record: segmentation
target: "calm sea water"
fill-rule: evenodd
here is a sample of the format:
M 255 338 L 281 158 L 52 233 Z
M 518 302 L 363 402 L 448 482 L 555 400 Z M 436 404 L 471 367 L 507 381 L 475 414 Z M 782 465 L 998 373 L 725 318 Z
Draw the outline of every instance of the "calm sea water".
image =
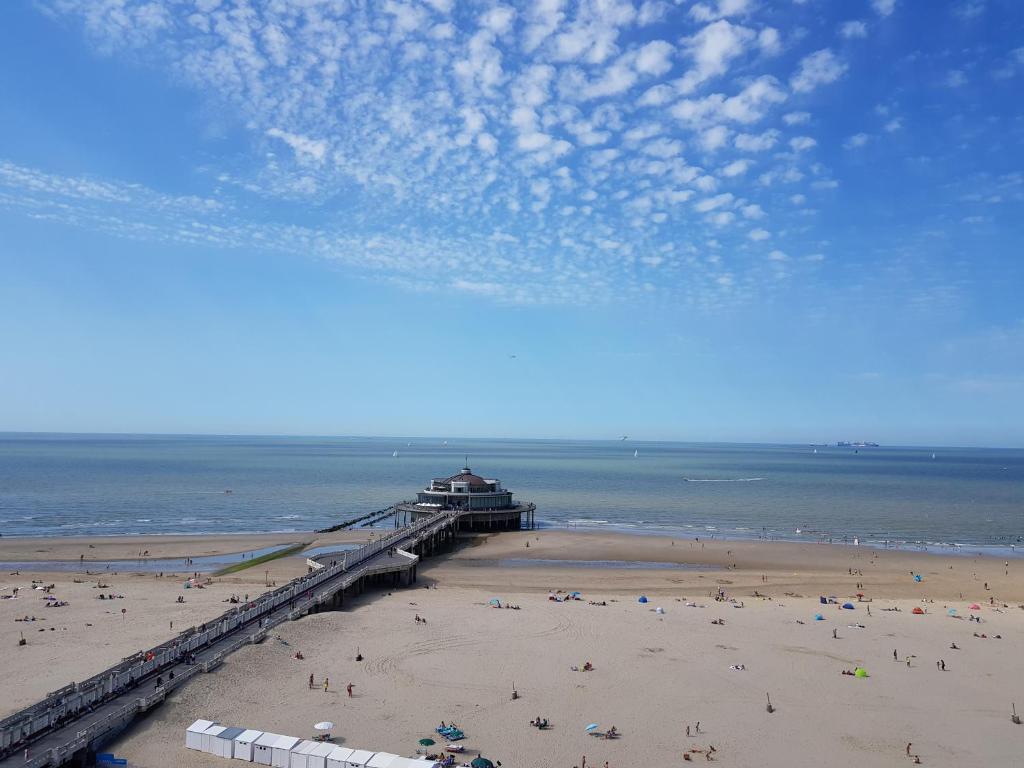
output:
M 1024 549 L 1024 450 L 879 448 L 861 449 L 810 446 L 561 441 L 360 438 L 0 435 L 0 531 L 4 536 L 256 532 L 304 530 L 327 526 L 413 496 L 431 477 L 453 474 L 468 460 L 476 473 L 501 479 L 520 499 L 534 501 L 543 524 L 712 536 L 850 540 L 857 536 L 862 543 L 897 542 L 915 545 L 980 545 Z

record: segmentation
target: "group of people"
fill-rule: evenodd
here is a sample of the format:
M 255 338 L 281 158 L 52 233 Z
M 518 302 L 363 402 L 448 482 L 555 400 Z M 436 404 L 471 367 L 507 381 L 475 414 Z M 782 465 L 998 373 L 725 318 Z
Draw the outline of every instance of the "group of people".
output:
M 530 721 L 530 725 L 537 728 L 541 730 L 545 729 L 549 727 L 549 722 L 547 718 L 542 718 L 538 715 L 535 719 Z

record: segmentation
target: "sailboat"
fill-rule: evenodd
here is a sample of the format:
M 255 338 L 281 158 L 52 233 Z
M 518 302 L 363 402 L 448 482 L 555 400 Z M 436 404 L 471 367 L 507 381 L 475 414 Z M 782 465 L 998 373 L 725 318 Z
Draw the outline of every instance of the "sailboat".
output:
M 398 457 L 398 455 L 399 455 L 397 450 L 396 449 L 393 453 L 393 457 Z
M 638 456 L 638 449 L 634 451 L 634 458 L 637 458 Z
M 818 452 L 816 448 L 814 450 L 813 448 L 813 453 L 815 454 L 819 453 Z
M 931 458 L 932 460 L 936 459 L 936 454 L 934 453 L 931 454 Z

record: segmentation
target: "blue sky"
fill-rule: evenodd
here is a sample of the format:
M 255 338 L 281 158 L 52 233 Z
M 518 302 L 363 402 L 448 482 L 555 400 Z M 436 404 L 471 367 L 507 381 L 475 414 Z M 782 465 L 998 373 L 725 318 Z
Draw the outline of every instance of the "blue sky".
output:
M 508 436 L 819 442 L 861 438 L 890 443 L 1024 446 L 1024 265 L 1024 7 L 1014 1 L 768 0 L 526 2 L 242 0 L 42 0 L 3 4 L 0 22 L 0 430 Z

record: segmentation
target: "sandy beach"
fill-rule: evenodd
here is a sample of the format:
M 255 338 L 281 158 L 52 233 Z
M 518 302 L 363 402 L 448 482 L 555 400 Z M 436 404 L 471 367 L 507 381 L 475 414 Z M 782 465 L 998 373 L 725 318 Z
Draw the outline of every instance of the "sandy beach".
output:
M 451 555 L 423 562 L 418 586 L 391 593 L 368 593 L 344 611 L 318 614 L 278 628 L 275 638 L 235 653 L 221 668 L 184 688 L 110 747 L 137 766 L 218 766 L 225 761 L 183 749 L 183 728 L 197 718 L 309 737 L 312 723 L 328 718 L 338 724 L 337 743 L 410 755 L 442 719 L 465 728 L 468 758 L 479 752 L 510 766 L 588 766 L 682 765 L 684 752 L 715 747 L 714 762 L 733 766 L 796 765 L 887 766 L 913 764 L 905 745 L 927 765 L 1012 765 L 1024 747 L 1024 728 L 1010 723 L 1010 702 L 1024 697 L 1019 681 L 1024 678 L 1024 563 L 820 545 L 724 541 L 705 542 L 644 536 L 548 531 L 479 536 Z M 222 610 L 227 594 L 260 589 L 264 568 L 226 577 L 187 601 L 181 619 L 167 611 L 181 591 L 180 579 L 120 576 L 117 589 L 127 596 L 111 606 L 90 597 L 91 586 L 68 584 L 70 607 L 58 610 L 66 630 L 46 632 L 3 660 L 14 709 L 66 680 L 89 675 L 114 659 L 169 635 L 167 621 L 199 621 Z M 295 557 L 274 561 L 271 579 L 302 571 L 303 560 Z M 621 731 L 618 740 L 599 739 L 583 731 L 592 722 Z M 13 644 L 14 613 L 0 604 L 4 641 Z M 582 591 L 581 601 L 551 602 L 549 590 Z M 819 594 L 852 601 L 853 611 L 819 603 Z M 552 729 L 539 732 L 528 723 L 538 715 L 551 721 Z M 487 603 L 494 596 L 521 609 L 495 609 Z M 615 562 L 651 562 L 654 567 L 614 567 Z M 841 674 L 864 666 L 867 679 Z M 706 751 L 689 753 L 694 761 L 706 762 Z M 733 603 L 714 600 L 720 588 Z M 765 712 L 767 693 L 777 711 Z M 572 671 L 590 661 L 593 671 Z

